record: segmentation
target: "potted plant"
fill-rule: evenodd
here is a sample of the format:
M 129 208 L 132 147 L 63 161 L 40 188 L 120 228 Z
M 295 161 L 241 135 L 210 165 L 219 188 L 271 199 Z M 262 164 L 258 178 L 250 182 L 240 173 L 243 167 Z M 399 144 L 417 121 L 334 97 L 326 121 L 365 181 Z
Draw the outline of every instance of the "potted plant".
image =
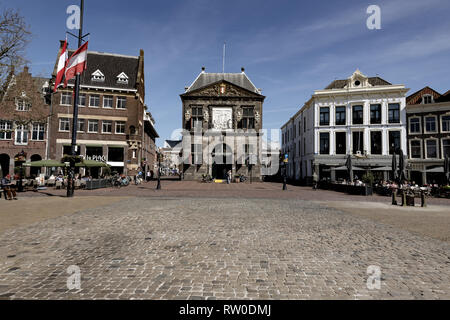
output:
M 372 173 L 371 172 L 367 172 L 363 175 L 362 180 L 365 184 L 365 194 L 366 196 L 373 195 L 373 189 L 374 177 Z

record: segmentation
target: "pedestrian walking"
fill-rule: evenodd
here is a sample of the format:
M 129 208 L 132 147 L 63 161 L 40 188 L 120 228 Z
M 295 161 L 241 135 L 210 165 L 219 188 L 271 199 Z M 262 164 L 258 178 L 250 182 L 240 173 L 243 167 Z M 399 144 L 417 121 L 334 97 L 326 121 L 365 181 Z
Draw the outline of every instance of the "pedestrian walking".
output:
M 231 180 L 232 171 L 230 169 L 227 173 L 227 184 L 230 184 Z

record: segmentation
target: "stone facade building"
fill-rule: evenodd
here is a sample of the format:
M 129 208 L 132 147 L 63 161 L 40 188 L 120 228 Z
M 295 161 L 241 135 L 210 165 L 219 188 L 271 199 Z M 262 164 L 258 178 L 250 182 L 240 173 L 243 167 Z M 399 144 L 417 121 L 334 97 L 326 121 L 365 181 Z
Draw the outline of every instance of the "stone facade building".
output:
M 154 127 L 154 121 L 145 104 L 144 57 L 144 53 L 141 49 L 139 56 L 130 56 L 108 53 L 89 51 L 87 59 L 87 69 L 81 74 L 80 97 L 77 130 L 77 153 L 88 159 L 103 161 L 110 165 L 113 171 L 130 175 L 135 175 L 140 167 L 145 171 L 153 169 L 156 150 L 155 141 L 158 135 Z M 73 103 L 72 94 L 74 86 L 74 80 L 70 80 L 67 88 L 60 88 L 52 97 L 52 111 L 50 139 L 50 154 L 52 159 L 59 159 L 65 154 L 70 153 L 73 112 Z M 61 51 L 60 49 L 53 73 L 55 79 L 58 59 Z
M 441 94 L 429 87 L 425 87 L 406 98 L 407 105 L 406 108 L 407 112 L 408 126 L 408 143 L 409 167 L 410 179 L 421 185 L 431 183 L 444 183 L 444 171 L 443 167 L 445 154 L 450 155 L 450 91 Z
M 184 180 L 201 180 L 203 175 L 208 175 L 214 178 L 222 179 L 227 171 L 231 170 L 233 175 L 242 174 L 253 180 L 261 180 L 261 169 L 259 155 L 261 151 L 262 108 L 265 97 L 261 94 L 261 90 L 255 87 L 245 73 L 243 67 L 240 73 L 206 73 L 203 67 L 202 71 L 190 86 L 185 89 L 185 93 L 181 94 L 182 106 L 182 128 L 184 129 L 182 147 Z
M 7 86 L 0 91 L 0 178 L 4 175 L 14 173 L 14 168 L 19 166 L 18 155 L 23 152 L 25 156 L 24 161 L 37 161 L 47 158 L 47 140 L 49 109 L 49 80 L 44 78 L 32 77 L 27 66 L 22 71 L 16 75 L 13 70 L 7 82 Z M 27 175 L 36 175 L 40 172 L 40 168 L 28 168 L 26 171 Z
M 368 169 L 379 179 L 388 179 L 391 168 L 392 154 L 394 150 L 401 149 L 406 157 L 407 152 L 406 141 L 406 94 L 408 90 L 404 85 L 394 85 L 378 77 L 368 77 L 357 70 L 347 79 L 335 80 L 323 90 L 316 90 L 309 101 L 287 122 L 282 127 L 282 153 L 288 154 L 287 175 L 290 179 L 310 182 L 315 173 L 319 179 L 327 178 L 333 181 L 340 179 L 348 179 L 345 165 L 347 157 L 351 154 L 355 174 L 360 179 Z

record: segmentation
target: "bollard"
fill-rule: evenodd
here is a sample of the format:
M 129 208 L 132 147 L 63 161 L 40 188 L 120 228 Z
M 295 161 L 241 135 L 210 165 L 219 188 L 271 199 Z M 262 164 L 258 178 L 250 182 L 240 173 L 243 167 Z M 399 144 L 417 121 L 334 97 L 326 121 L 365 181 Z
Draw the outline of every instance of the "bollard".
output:
M 397 198 L 397 191 L 398 190 L 394 189 L 392 191 L 392 205 L 397 205 L 396 196 Z
M 402 206 L 407 206 L 406 197 L 406 193 L 403 189 L 402 194 Z
M 421 207 L 427 207 L 425 193 L 422 189 L 421 192 Z

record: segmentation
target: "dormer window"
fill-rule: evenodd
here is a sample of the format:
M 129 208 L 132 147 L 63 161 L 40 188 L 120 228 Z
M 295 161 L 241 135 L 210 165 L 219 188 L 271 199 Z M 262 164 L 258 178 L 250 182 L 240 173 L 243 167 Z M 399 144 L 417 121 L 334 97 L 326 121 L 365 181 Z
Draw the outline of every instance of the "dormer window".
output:
M 431 95 L 423 95 L 422 98 L 423 104 L 432 104 L 433 102 L 433 96 Z
M 123 72 L 117 76 L 117 83 L 122 84 L 128 84 L 129 77 Z
M 91 79 L 93 81 L 100 82 L 104 82 L 105 78 L 104 74 L 98 69 L 93 73 L 92 72 Z
M 16 110 L 19 111 L 29 111 L 31 108 L 31 102 L 28 100 L 24 94 L 23 93 L 21 98 L 16 98 L 15 100 Z

